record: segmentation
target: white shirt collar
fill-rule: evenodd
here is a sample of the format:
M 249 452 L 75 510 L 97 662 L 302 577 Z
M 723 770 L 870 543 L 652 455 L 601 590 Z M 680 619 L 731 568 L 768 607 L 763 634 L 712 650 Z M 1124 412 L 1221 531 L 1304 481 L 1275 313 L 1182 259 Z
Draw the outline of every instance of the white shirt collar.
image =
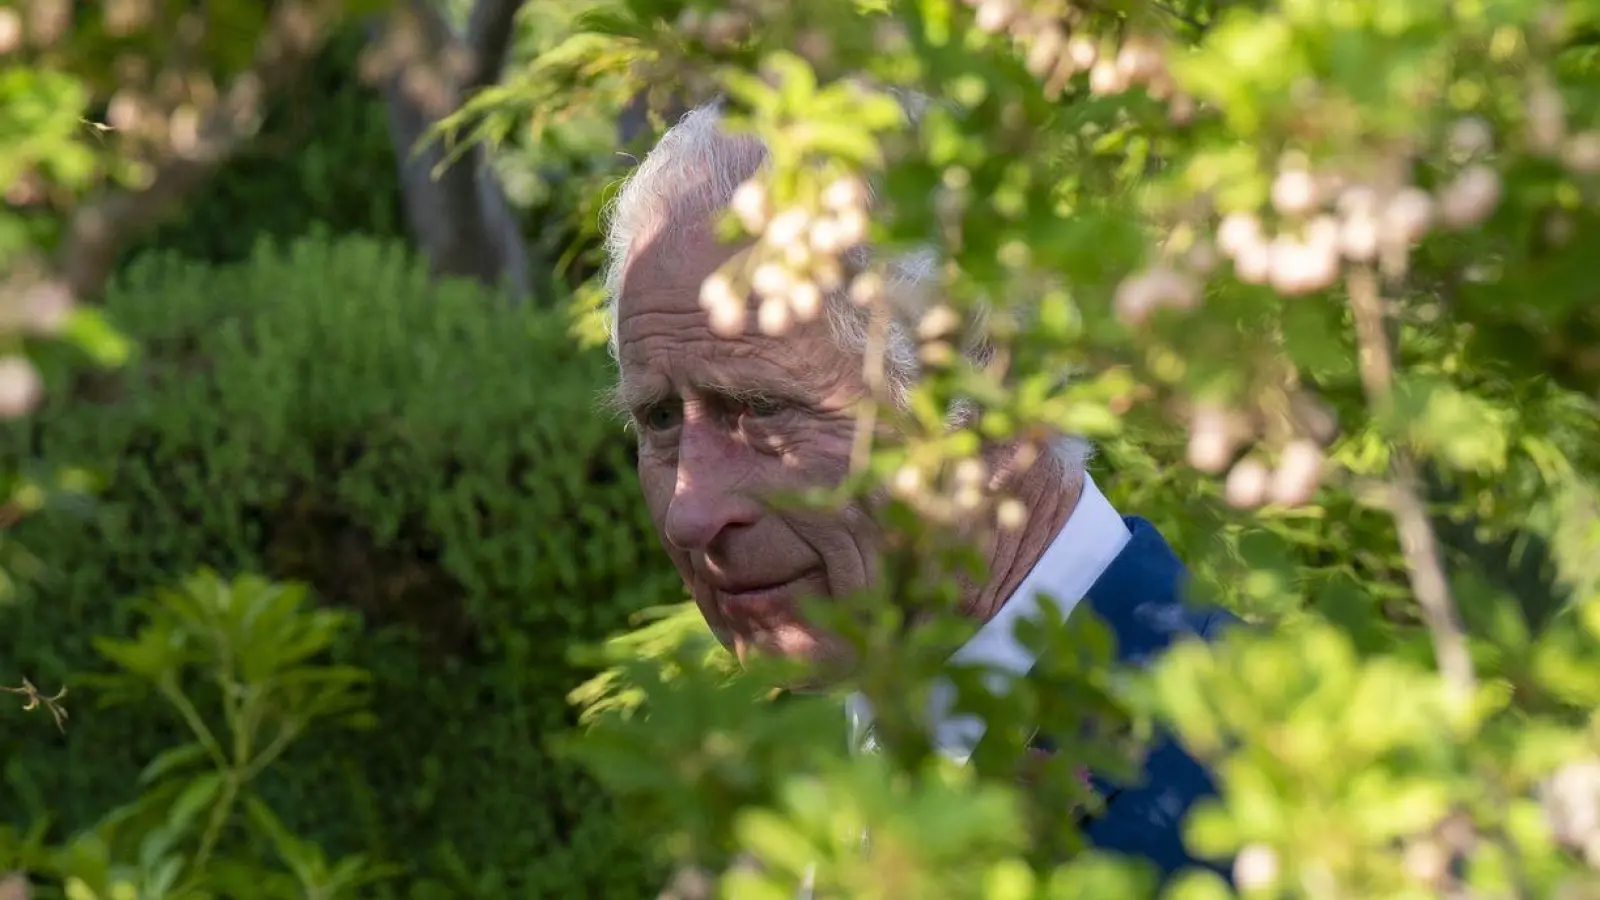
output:
M 998 690 L 1008 681 L 1026 675 L 1037 661 L 1035 655 L 1016 640 L 1014 632 L 1019 621 L 1037 619 L 1046 602 L 1053 605 L 1064 620 L 1130 541 L 1132 536 L 1121 517 L 1087 474 L 1075 510 L 1014 594 L 986 624 L 950 658 L 953 663 L 980 664 L 991 670 Z M 954 700 L 954 688 L 941 680 L 930 691 L 930 719 L 935 723 L 935 743 L 942 753 L 964 765 L 985 731 L 985 722 L 973 715 L 949 716 L 947 712 Z M 869 701 L 857 692 L 846 699 L 853 745 L 868 750 L 876 748 L 869 732 L 874 715 Z

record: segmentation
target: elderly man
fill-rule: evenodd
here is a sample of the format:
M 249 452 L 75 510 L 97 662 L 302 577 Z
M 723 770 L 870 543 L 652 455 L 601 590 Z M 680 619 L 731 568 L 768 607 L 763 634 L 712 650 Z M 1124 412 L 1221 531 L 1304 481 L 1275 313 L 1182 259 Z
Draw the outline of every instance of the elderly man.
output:
M 719 337 L 700 301 L 702 282 L 739 249 L 717 240 L 714 223 L 741 183 L 759 171 L 767 153 L 757 140 L 722 131 L 715 105 L 694 110 L 666 133 L 620 191 L 608 221 L 608 293 L 613 349 L 620 371 L 618 395 L 639 435 L 639 478 L 662 542 L 715 635 L 742 658 L 755 651 L 826 660 L 840 649 L 798 614 L 801 597 L 840 596 L 868 585 L 877 577 L 877 535 L 869 513 L 853 509 L 833 518 L 785 513 L 762 503 L 768 492 L 836 482 L 846 473 L 856 422 L 851 407 L 868 393 L 863 377 L 863 313 L 846 301 L 830 300 L 826 314 L 774 338 L 750 324 L 741 336 Z M 1123 659 L 1142 661 L 1183 635 L 1206 637 L 1226 618 L 1222 613 L 1189 609 L 1179 599 L 1182 566 L 1149 522 L 1119 516 L 1086 473 L 1082 444 L 1064 438 L 1057 450 L 1016 475 L 1008 487 L 1026 508 L 1025 527 L 996 535 L 987 546 L 989 580 L 964 596 L 964 612 L 985 624 L 956 657 L 1023 675 L 1035 662 L 1012 637 L 1014 624 L 1053 602 L 1064 615 L 1084 602 L 1109 624 Z M 1214 790 L 1205 770 L 1172 743 L 1154 749 L 1137 784 L 1116 784 L 1094 778 L 1107 807 L 1084 830 L 1096 847 L 1147 858 L 1165 874 L 1192 863 L 1180 838 L 1181 820 L 1195 799 Z M 939 743 L 966 751 L 981 733 L 982 723 L 946 722 Z M 908 385 L 916 377 L 914 353 L 890 352 L 888 376 Z M 913 262 L 897 267 L 898 288 L 932 280 L 934 267 Z M 891 333 L 891 350 L 908 346 L 903 326 Z M 858 697 L 852 700 L 855 716 L 871 717 Z

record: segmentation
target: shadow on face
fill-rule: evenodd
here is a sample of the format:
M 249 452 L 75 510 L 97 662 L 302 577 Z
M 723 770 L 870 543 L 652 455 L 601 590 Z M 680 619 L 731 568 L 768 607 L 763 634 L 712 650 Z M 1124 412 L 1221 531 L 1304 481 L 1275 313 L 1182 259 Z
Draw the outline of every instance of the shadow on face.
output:
M 701 283 L 740 249 L 717 242 L 708 216 L 644 234 L 631 253 L 616 310 L 621 399 L 639 439 L 639 477 L 658 535 L 714 633 L 743 658 L 756 651 L 823 661 L 841 653 L 836 641 L 805 623 L 798 612 L 801 597 L 835 597 L 868 586 L 876 576 L 877 531 L 860 509 L 825 515 L 775 510 L 764 501 L 775 493 L 836 484 L 846 473 L 856 425 L 852 406 L 866 394 L 859 355 L 841 350 L 824 321 L 798 323 L 782 336 L 761 335 L 751 319 L 740 336 L 718 337 L 699 299 Z

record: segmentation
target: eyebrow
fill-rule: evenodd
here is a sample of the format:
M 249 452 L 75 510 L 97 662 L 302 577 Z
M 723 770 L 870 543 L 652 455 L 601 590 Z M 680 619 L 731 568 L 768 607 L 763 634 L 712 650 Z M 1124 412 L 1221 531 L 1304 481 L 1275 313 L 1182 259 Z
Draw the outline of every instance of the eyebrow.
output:
M 659 385 L 640 386 L 619 383 L 607 392 L 602 404 L 614 413 L 631 416 L 634 411 L 662 402 L 672 394 L 670 390 Z M 789 392 L 775 387 L 761 386 L 754 387 L 737 385 L 719 381 L 706 381 L 694 385 L 695 392 L 715 396 L 742 403 L 768 402 L 787 398 Z

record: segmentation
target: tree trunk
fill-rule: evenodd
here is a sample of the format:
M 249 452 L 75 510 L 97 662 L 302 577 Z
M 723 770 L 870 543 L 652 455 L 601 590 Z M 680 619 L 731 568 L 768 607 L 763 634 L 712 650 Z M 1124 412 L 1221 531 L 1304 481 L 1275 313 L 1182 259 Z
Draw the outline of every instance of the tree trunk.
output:
M 510 48 L 514 18 L 523 0 L 477 0 L 464 34 L 458 37 L 429 0 L 407 0 L 387 19 L 373 48 L 392 141 L 396 151 L 406 216 L 413 237 L 435 275 L 472 278 L 482 284 L 507 290 L 517 300 L 532 294 L 529 259 L 516 217 L 483 148 L 476 145 L 458 153 L 427 133 L 437 122 L 456 111 L 471 94 L 498 81 Z

